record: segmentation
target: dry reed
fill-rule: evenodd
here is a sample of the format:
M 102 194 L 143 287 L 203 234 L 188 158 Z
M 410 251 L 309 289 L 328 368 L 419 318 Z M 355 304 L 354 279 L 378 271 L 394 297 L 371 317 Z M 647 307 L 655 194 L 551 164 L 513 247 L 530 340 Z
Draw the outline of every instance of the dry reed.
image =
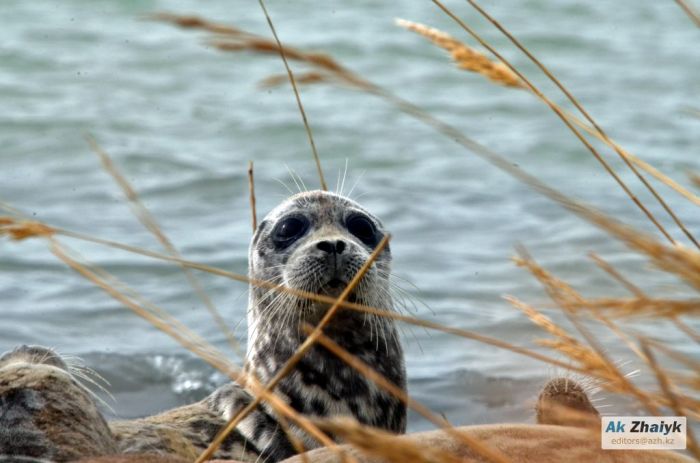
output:
M 10 217 L 0 217 L 0 235 L 6 234 L 12 239 L 18 241 L 24 240 L 28 238 L 39 237 L 51 237 L 56 231 L 52 228 L 37 221 L 19 221 Z
M 478 51 L 455 39 L 447 33 L 431 27 L 426 26 L 422 24 L 402 19 L 396 19 L 396 24 L 401 27 L 414 32 L 424 37 L 439 47 L 445 49 L 450 55 L 457 66 L 461 69 L 480 74 L 495 83 L 506 86 L 515 87 L 523 87 L 523 84 L 517 75 L 501 62 L 493 61 Z
M 555 339 L 541 339 L 536 342 L 540 345 L 557 351 L 572 360 L 577 364 L 581 366 L 581 369 L 589 374 L 604 378 L 609 380 L 613 378 L 611 371 L 609 362 L 599 356 L 594 350 L 589 347 L 584 345 L 558 325 L 533 307 L 513 297 L 505 297 L 511 304 L 525 314 L 534 324 L 555 337 Z
M 310 84 L 326 82 L 330 80 L 329 76 L 328 76 L 316 71 L 310 71 L 297 75 L 295 78 L 297 84 Z M 272 75 L 260 81 L 258 85 L 262 88 L 267 88 L 279 86 L 288 80 L 288 77 L 284 75 Z

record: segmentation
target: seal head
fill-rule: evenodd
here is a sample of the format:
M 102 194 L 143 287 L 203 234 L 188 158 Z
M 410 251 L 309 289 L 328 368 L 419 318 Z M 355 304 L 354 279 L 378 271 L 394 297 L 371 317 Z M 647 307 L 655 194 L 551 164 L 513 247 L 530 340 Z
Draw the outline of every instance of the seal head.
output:
M 314 293 L 337 297 L 366 261 L 386 232 L 381 222 L 357 203 L 347 198 L 329 192 L 313 191 L 293 196 L 272 210 L 259 225 L 251 244 L 249 256 L 249 273 L 251 277 L 296 289 Z M 318 321 L 328 308 L 326 304 L 320 304 L 262 288 L 256 288 L 251 292 L 249 319 L 250 327 L 263 320 L 270 322 L 278 318 L 288 321 L 293 317 L 303 317 L 304 321 L 311 323 Z M 391 308 L 391 298 L 388 290 L 391 258 L 391 252 L 388 245 L 379 255 L 356 289 L 349 297 L 349 301 L 380 308 Z

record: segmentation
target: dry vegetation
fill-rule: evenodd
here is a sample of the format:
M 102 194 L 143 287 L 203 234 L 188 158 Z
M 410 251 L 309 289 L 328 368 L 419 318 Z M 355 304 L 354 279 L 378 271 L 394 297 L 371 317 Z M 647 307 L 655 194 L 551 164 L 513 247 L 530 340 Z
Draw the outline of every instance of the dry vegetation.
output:
M 436 330 L 494 346 L 591 378 L 603 389 L 635 399 L 650 415 L 674 414 L 687 416 L 691 423 L 700 421 L 700 362 L 631 328 L 628 322 L 632 317 L 653 323 L 663 319 L 675 325 L 678 336 L 700 345 L 700 335 L 683 320 L 700 315 L 700 246 L 690 231 L 644 175 L 648 175 L 670 187 L 684 199 L 700 207 L 700 197 L 612 141 L 567 89 L 524 46 L 473 1 L 468 2 L 527 55 L 561 89 L 581 116 L 560 108 L 451 11 L 435 0 L 439 7 L 492 54 L 492 58 L 444 32 L 413 22 L 399 19 L 397 24 L 428 39 L 431 43 L 447 51 L 460 69 L 479 74 L 497 84 L 530 92 L 552 110 L 592 154 L 659 231 L 660 237 L 646 235 L 541 183 L 494 152 L 467 137 L 457 129 L 346 68 L 327 54 L 309 52 L 281 44 L 266 12 L 274 41 L 229 25 L 217 24 L 197 17 L 158 13 L 152 19 L 210 32 L 209 44 L 223 52 L 280 55 L 285 62 L 288 75 L 266 77 L 261 85 L 279 85 L 291 81 L 304 120 L 323 189 L 325 182 L 296 84 L 332 83 L 376 96 L 458 142 L 462 146 L 607 232 L 611 238 L 621 241 L 658 271 L 672 275 L 695 295 L 676 299 L 648 294 L 596 254 L 590 257 L 611 279 L 629 291 L 628 297 L 588 298 L 538 264 L 524 249 L 519 249 L 515 263 L 530 272 L 576 331 L 570 332 L 532 305 L 510 296 L 507 300 L 547 336 L 535 343 L 551 352 L 543 355 L 541 349 L 518 346 L 474 332 L 347 302 L 346 297 L 380 250 L 387 244 L 388 237 L 379 245 L 373 256 L 337 300 L 274 285 L 183 259 L 139 200 L 135 191 L 93 139 L 89 143 L 122 190 L 139 220 L 156 236 L 165 249 L 165 254 L 138 248 L 33 221 L 8 205 L 0 204 L 9 214 L 0 218 L 0 233 L 16 241 L 34 237 L 46 239 L 57 258 L 219 370 L 236 379 L 242 371 L 201 337 L 111 275 L 75 256 L 60 238 L 85 240 L 180 265 L 193 288 L 234 347 L 239 346 L 191 270 L 208 272 L 240 282 L 268 287 L 327 303 L 332 307 L 318 326 L 306 328 L 310 337 L 271 383 L 263 385 L 248 377 L 257 400 L 234 417 L 220 435 L 222 439 L 261 399 L 269 402 L 283 418 L 305 429 L 324 445 L 334 447 L 328 433 L 345 437 L 363 451 L 393 461 L 458 461 L 455 456 L 433 449 L 394 444 L 396 438 L 347 420 L 312 421 L 296 413 L 272 392 L 276 384 L 316 341 L 323 345 L 385 389 L 391 391 L 438 426 L 450 430 L 450 423 L 407 397 L 391 383 L 323 335 L 323 328 L 338 310 L 355 310 L 375 313 L 407 323 Z M 606 353 L 607 349 L 595 334 L 607 329 L 647 367 L 641 374 L 657 380 L 658 387 L 644 388 L 632 381 Z M 657 218 L 635 195 L 634 188 L 624 183 L 588 137 L 596 138 L 618 155 L 668 214 L 668 218 Z M 502 453 L 456 431 L 454 436 L 489 461 L 509 461 Z M 253 228 L 256 220 L 252 162 L 248 167 Z M 700 459 L 697 439 L 689 429 L 688 451 Z M 287 60 L 303 64 L 308 69 L 293 75 Z M 205 461 L 221 440 L 217 440 L 198 461 Z M 670 220 L 676 227 L 672 231 L 665 224 Z M 700 184 L 697 175 L 690 175 L 694 183 Z M 689 245 L 680 243 L 681 234 Z

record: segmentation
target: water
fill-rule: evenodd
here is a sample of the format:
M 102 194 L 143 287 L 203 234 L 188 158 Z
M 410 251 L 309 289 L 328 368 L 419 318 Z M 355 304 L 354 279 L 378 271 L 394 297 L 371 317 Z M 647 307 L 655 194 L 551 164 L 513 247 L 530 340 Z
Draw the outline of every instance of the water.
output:
M 152 11 L 194 12 L 268 36 L 266 23 L 256 2 L 138 1 L 3 1 L 0 7 L 0 137 L 1 199 L 51 224 L 159 251 L 158 243 L 136 222 L 120 194 L 82 138 L 92 133 L 122 169 L 186 258 L 245 274 L 250 227 L 246 171 L 248 159 L 255 160 L 258 209 L 262 215 L 289 193 L 280 181 L 295 190 L 288 169 L 298 172 L 310 188 L 318 185 L 300 117 L 288 86 L 259 91 L 256 81 L 284 69 L 276 57 L 221 54 L 203 45 L 205 36 L 141 19 Z M 332 184 L 349 163 L 345 188 L 382 219 L 394 233 L 395 274 L 416 303 L 416 316 L 527 345 L 542 334 L 501 298 L 508 293 L 538 305 L 547 301 L 534 279 L 510 262 L 516 242 L 525 245 L 540 262 L 587 295 L 624 295 L 585 255 L 595 250 L 650 292 L 677 294 L 675 281 L 646 269 L 643 261 L 603 234 L 426 127 L 374 98 L 334 87 L 303 88 L 303 98 L 328 179 Z M 323 2 L 274 0 L 268 5 L 283 40 L 301 47 L 330 52 L 349 67 L 441 117 L 554 186 L 650 233 L 652 228 L 597 163 L 546 108 L 525 92 L 501 88 L 452 67 L 444 54 L 421 39 L 392 25 L 395 16 L 421 21 L 467 38 L 429 2 Z M 529 1 L 484 2 L 485 7 L 518 35 L 551 68 L 620 144 L 684 183 L 686 170 L 699 170 L 700 120 L 686 109 L 698 105 L 700 50 L 694 46 L 698 32 L 674 3 L 622 1 L 615 4 Z M 40 240 L 3 244 L 0 248 L 1 351 L 20 343 L 42 343 L 79 356 L 111 382 L 113 416 L 135 417 L 198 399 L 223 382 L 223 378 L 57 261 Z M 439 333 L 405 329 L 411 394 L 458 424 L 530 420 L 536 391 L 555 370 L 511 353 Z M 222 349 L 226 341 L 176 268 L 123 252 L 67 241 L 83 256 L 122 278 Z M 245 332 L 246 287 L 211 275 L 200 275 L 206 289 L 242 340 Z M 526 72 L 534 68 L 461 1 L 450 5 Z M 690 203 L 659 187 L 692 232 L 700 234 L 700 217 Z M 654 335 L 697 357 L 698 349 L 665 324 L 654 324 Z M 640 364 L 606 332 L 597 333 L 626 371 L 634 371 Z M 663 215 L 625 170 L 619 170 L 656 214 Z M 530 74 L 557 102 L 564 102 L 536 72 Z M 608 412 L 625 410 L 625 402 L 610 396 Z M 411 430 L 429 427 L 414 416 Z

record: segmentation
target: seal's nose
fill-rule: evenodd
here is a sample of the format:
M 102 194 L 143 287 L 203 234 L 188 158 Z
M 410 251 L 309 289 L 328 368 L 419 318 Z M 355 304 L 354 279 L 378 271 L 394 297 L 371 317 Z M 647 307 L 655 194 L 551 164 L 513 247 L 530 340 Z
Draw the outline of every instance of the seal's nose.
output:
M 329 241 L 325 240 L 317 243 L 317 248 L 329 254 L 342 254 L 346 246 L 345 242 L 341 240 L 333 241 Z

